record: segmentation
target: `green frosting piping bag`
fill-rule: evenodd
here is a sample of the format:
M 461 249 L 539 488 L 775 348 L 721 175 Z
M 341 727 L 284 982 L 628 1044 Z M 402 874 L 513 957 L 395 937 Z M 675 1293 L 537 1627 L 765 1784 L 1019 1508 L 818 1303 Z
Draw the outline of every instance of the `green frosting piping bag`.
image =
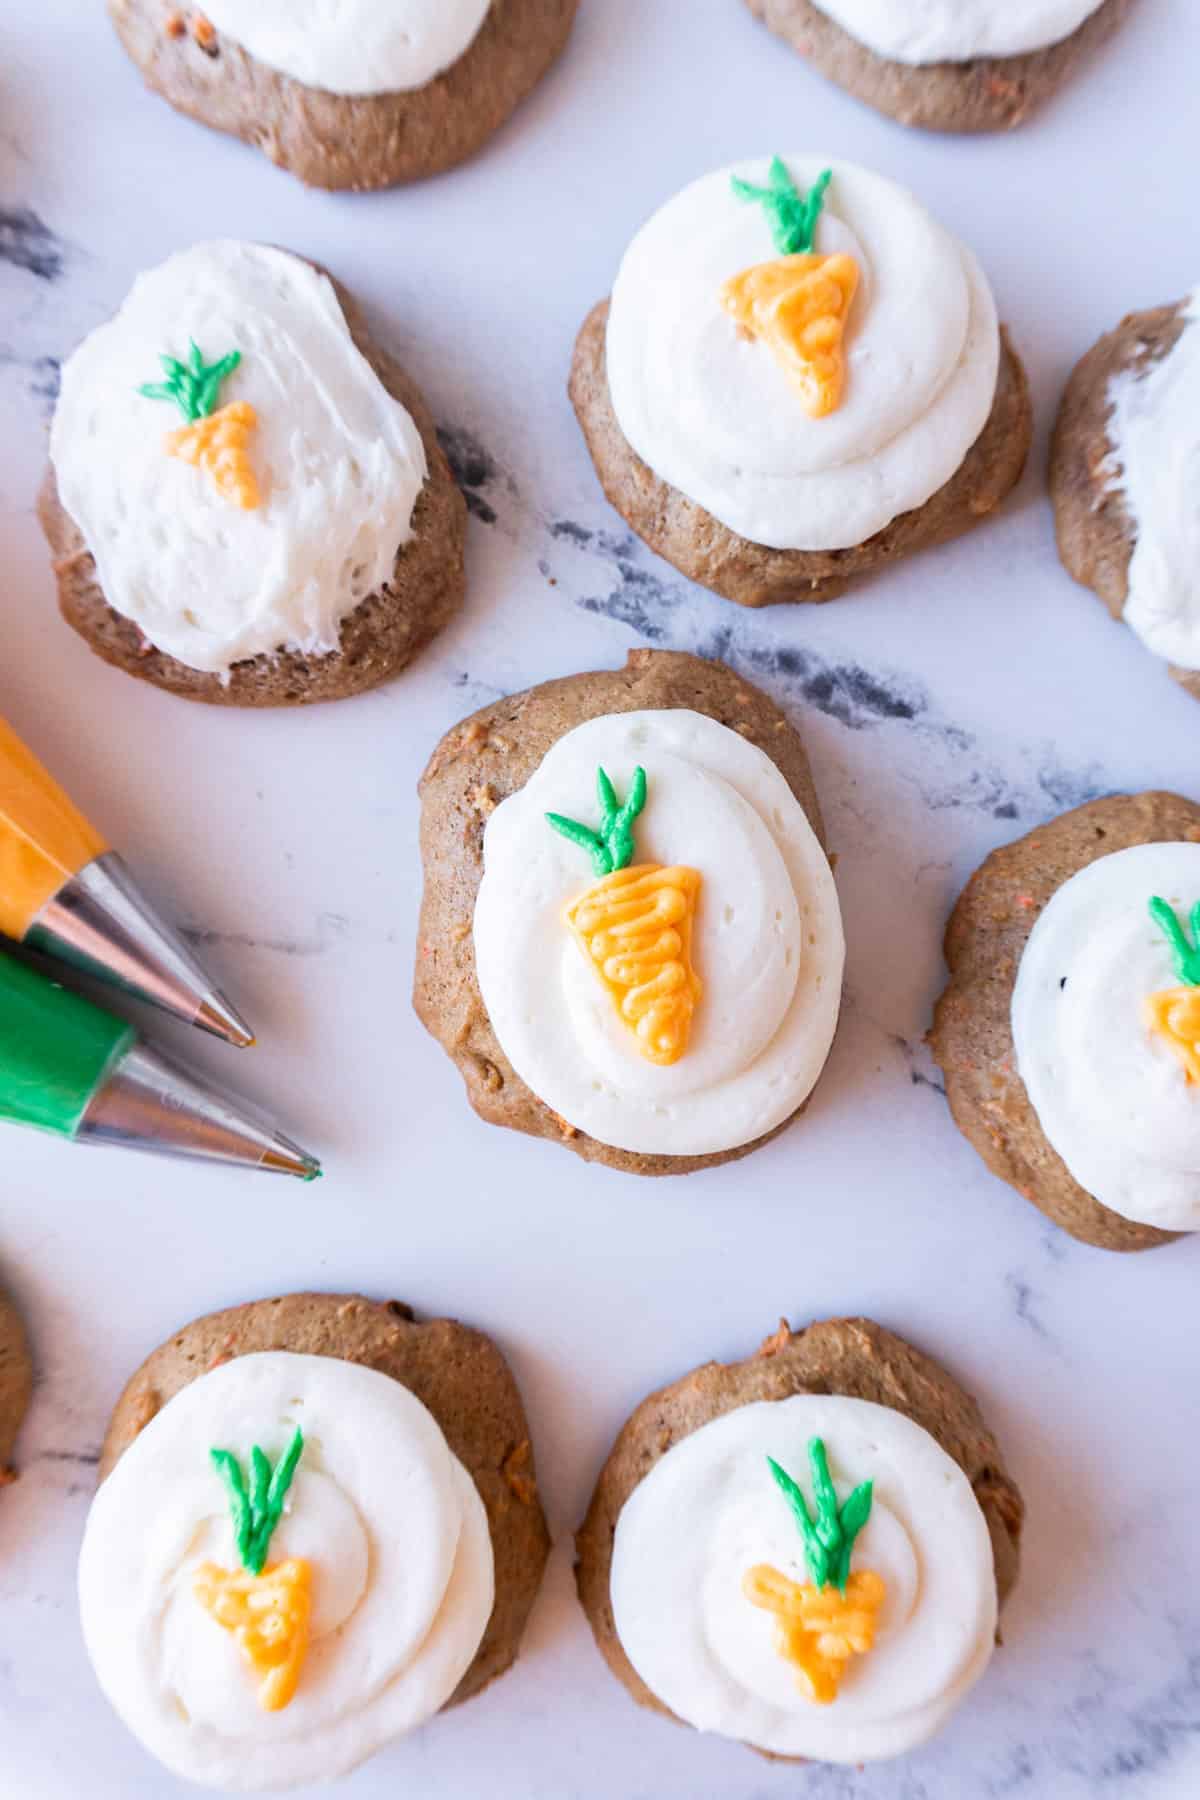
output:
M 243 1102 L 227 1095 L 145 1044 L 130 1025 L 0 950 L 0 1120 L 26 1125 L 78 1142 L 105 1143 L 295 1175 L 307 1181 L 321 1174 L 319 1163 Z

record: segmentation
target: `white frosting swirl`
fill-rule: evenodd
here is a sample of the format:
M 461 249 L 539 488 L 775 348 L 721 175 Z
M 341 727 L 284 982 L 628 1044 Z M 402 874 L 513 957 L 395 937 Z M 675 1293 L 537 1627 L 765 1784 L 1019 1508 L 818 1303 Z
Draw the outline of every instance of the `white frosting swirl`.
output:
M 1200 319 L 1200 290 L 1189 296 L 1182 334 L 1169 352 L 1142 372 L 1124 371 L 1109 383 L 1111 410 L 1107 430 L 1113 449 L 1109 464 L 1112 486 L 1120 490 L 1137 532 L 1129 568 L 1124 620 L 1154 653 L 1187 670 L 1200 669 Z
M 414 90 L 425 85 L 462 56 L 476 36 L 489 10 L 490 0 L 205 0 L 204 12 L 216 29 L 260 62 L 312 88 L 340 95 L 361 95 Z
M 687 1723 L 780 1755 L 843 1763 L 879 1760 L 907 1752 L 932 1737 L 982 1673 L 993 1650 L 998 1605 L 988 1526 L 965 1474 L 925 1430 L 891 1408 L 846 1397 L 801 1395 L 737 1408 L 673 1445 L 634 1490 L 617 1518 L 610 1595 L 618 1638 L 637 1672 L 658 1698 Z M 793 1667 L 776 1651 L 772 1617 L 746 1600 L 741 1584 L 748 1568 L 772 1564 L 795 1582 L 809 1581 L 799 1530 L 766 1466 L 772 1456 L 797 1480 L 812 1504 L 806 1445 L 814 1435 L 823 1439 L 840 1501 L 862 1480 L 874 1480 L 872 1512 L 854 1547 L 851 1569 L 871 1569 L 883 1577 L 887 1592 L 873 1649 L 849 1663 L 836 1699 L 826 1707 L 810 1703 L 798 1689 Z
M 669 200 L 633 238 L 614 282 L 605 351 L 613 409 L 626 440 L 655 473 L 746 539 L 776 548 L 828 550 L 860 544 L 902 513 L 922 505 L 956 472 L 990 416 L 999 369 L 999 330 L 992 293 L 976 261 L 902 187 L 864 169 L 837 160 L 815 238 L 817 252 L 847 251 L 857 260 L 862 278 L 846 328 L 846 387 L 840 408 L 823 418 L 809 418 L 766 344 L 742 336 L 718 298 L 725 280 L 776 255 L 764 210 L 732 192 L 731 175 L 765 185 L 770 158 L 757 158 L 706 175 Z M 808 189 L 831 159 L 797 153 L 784 159 L 796 184 Z
M 337 649 L 341 622 L 365 597 L 391 579 L 397 549 L 411 538 L 412 513 L 428 470 L 421 438 L 408 411 L 391 397 L 354 344 L 331 282 L 301 258 L 264 246 L 221 239 L 194 246 L 138 277 L 118 315 L 92 333 L 66 362 L 49 445 L 62 502 L 86 540 L 110 606 L 136 623 L 152 644 L 194 669 L 225 674 L 234 662 L 287 647 L 317 656 Z M 158 354 L 186 359 L 193 338 L 210 364 L 236 348 L 242 362 L 222 385 L 217 405 L 246 400 L 258 415 L 247 446 L 262 504 L 248 511 L 222 496 L 208 471 L 165 453 L 164 438 L 185 423 L 176 406 L 140 395 L 139 385 L 159 379 Z
M 916 65 L 945 61 L 965 61 L 984 56 L 1005 57 L 1043 49 L 1072 35 L 1099 7 L 1103 0 L 814 0 L 815 6 L 878 56 Z
M 1171 1230 L 1200 1230 L 1200 1095 L 1163 1039 L 1147 1027 L 1142 1008 L 1150 994 L 1180 986 L 1166 938 L 1147 910 L 1149 899 L 1158 894 L 1186 918 L 1200 896 L 1200 843 L 1158 843 L 1130 847 L 1091 863 L 1057 889 L 1033 927 L 1019 966 L 1010 1010 L 1017 1067 L 1044 1134 L 1079 1185 L 1107 1207 L 1131 1220 Z
M 333 1358 L 274 1352 L 239 1357 L 188 1384 L 140 1433 L 100 1488 L 90 1511 L 78 1568 L 81 1617 L 86 1645 L 108 1699 L 144 1746 L 177 1774 L 211 1786 L 244 1791 L 334 1778 L 441 1709 L 472 1662 L 491 1613 L 495 1591 L 488 1517 L 474 1484 L 427 1409 L 399 1383 L 376 1371 Z M 305 1447 L 268 1559 L 310 1558 L 314 1576 L 312 1637 L 294 1699 L 279 1712 L 265 1712 L 231 1635 L 208 1616 L 192 1592 L 196 1568 L 207 1560 L 231 1569 L 238 1567 L 225 1489 L 209 1461 L 209 1447 L 230 1448 L 244 1460 L 255 1442 L 276 1460 L 299 1425 Z
M 530 781 L 491 814 L 484 836 L 484 872 L 473 917 L 478 984 L 504 1054 L 527 1085 L 571 1125 L 612 1147 L 645 1154 L 698 1155 L 730 1149 L 756 1139 L 790 1116 L 810 1093 L 826 1060 L 838 1017 L 844 946 L 837 896 L 827 858 L 782 774 L 762 751 L 708 716 L 687 710 L 637 711 L 591 719 L 557 740 Z M 635 861 L 697 868 L 703 877 L 692 952 L 704 989 L 686 1053 L 672 1066 L 655 1066 L 642 1058 L 601 982 L 562 921 L 563 908 L 593 880 L 585 853 L 549 829 L 547 811 L 592 821 L 597 767 L 603 765 L 623 796 L 638 763 L 647 768 L 649 799 L 635 826 Z

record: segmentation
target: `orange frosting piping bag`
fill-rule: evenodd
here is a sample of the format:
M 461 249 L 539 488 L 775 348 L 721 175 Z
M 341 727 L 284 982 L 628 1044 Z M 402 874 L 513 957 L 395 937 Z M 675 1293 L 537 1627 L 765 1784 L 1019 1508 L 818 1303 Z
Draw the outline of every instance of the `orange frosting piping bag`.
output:
M 208 977 L 179 934 L 160 917 L 138 889 L 126 865 L 75 806 L 12 728 L 0 717 L 0 933 L 115 986 L 239 1047 L 254 1043 L 253 1032 Z

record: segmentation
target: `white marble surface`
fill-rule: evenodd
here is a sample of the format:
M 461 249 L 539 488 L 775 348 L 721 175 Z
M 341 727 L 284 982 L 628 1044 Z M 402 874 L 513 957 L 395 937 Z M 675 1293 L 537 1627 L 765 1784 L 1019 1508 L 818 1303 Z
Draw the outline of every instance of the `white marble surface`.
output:
M 0 703 L 180 919 L 204 934 L 211 966 L 263 1035 L 246 1056 L 162 1028 L 196 1060 L 257 1096 L 325 1156 L 329 1177 L 313 1189 L 4 1133 L 0 1148 L 0 1265 L 30 1318 L 40 1377 L 16 1487 L 0 1496 L 0 1793 L 35 1800 L 169 1799 L 185 1791 L 146 1761 L 97 1693 L 77 1635 L 72 1568 L 107 1410 L 137 1360 L 183 1319 L 233 1301 L 314 1285 L 398 1295 L 495 1332 L 516 1367 L 531 1413 L 556 1552 L 519 1668 L 482 1698 L 378 1758 L 345 1787 L 358 1800 L 415 1792 L 425 1800 L 765 1799 L 801 1793 L 825 1800 L 1146 1799 L 1200 1792 L 1200 1534 L 1196 1529 L 1196 1241 L 1127 1260 L 1076 1246 L 985 1171 L 952 1126 L 921 1040 L 942 978 L 939 932 L 958 885 L 988 849 L 1092 793 L 1159 784 L 1196 793 L 1200 710 L 1057 565 L 1043 483 L 1045 435 L 1068 366 L 1123 310 L 1174 298 L 1196 279 L 1195 145 L 1200 13 L 1191 0 L 1141 0 L 1117 47 L 1037 123 L 1010 138 L 965 143 L 908 135 L 822 84 L 732 0 L 586 0 L 569 56 L 481 161 L 419 189 L 362 199 L 317 195 L 144 95 L 94 3 L 0 9 L 0 643 Z M 553 675 L 616 662 L 648 641 L 721 654 L 783 701 L 808 737 L 835 847 L 850 944 L 844 1021 L 830 1066 L 804 1122 L 746 1164 L 649 1186 L 480 1124 L 407 1003 L 418 891 L 414 782 L 438 733 L 491 696 Z M 1039 441 L 1022 489 L 997 522 L 826 607 L 749 616 L 688 586 L 636 544 L 602 500 L 562 391 L 573 332 L 645 212 L 698 171 L 746 152 L 810 143 L 905 178 L 981 253 L 1035 383 Z M 419 375 L 473 488 L 469 606 L 413 672 L 372 697 L 293 716 L 222 715 L 141 687 L 97 662 L 59 621 L 33 505 L 57 360 L 119 301 L 135 271 L 195 237 L 219 232 L 265 237 L 322 259 L 366 298 L 379 330 Z M 569 1540 L 613 1432 L 637 1398 L 703 1358 L 744 1354 L 776 1323 L 842 1310 L 869 1312 L 940 1356 L 979 1394 L 1029 1502 L 1025 1571 L 989 1674 L 941 1740 L 902 1766 L 790 1771 L 639 1714 L 603 1669 L 572 1595 Z

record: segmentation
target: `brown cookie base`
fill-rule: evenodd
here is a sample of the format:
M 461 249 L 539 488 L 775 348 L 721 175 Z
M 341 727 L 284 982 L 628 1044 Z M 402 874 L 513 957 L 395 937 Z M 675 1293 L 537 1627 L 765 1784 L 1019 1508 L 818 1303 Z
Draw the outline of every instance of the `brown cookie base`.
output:
M 977 133 L 1016 128 L 1072 79 L 1082 63 L 1110 37 L 1125 17 L 1132 0 L 1106 0 L 1073 34 L 1053 46 L 1012 57 L 982 57 L 963 62 L 942 62 L 915 66 L 879 56 L 836 23 L 811 0 L 745 0 L 752 13 L 805 57 L 817 71 L 857 98 L 904 125 L 944 132 Z
M 773 549 L 742 537 L 657 475 L 636 454 L 622 433 L 612 406 L 606 371 L 606 332 L 609 304 L 606 299 L 591 310 L 577 337 L 569 384 L 570 397 L 607 499 L 648 546 L 691 579 L 744 606 L 828 601 L 842 594 L 850 582 L 906 555 L 961 534 L 994 510 L 1021 477 L 1031 440 L 1032 412 L 1025 370 L 1002 329 L 1001 363 L 993 409 L 983 431 L 952 478 L 920 508 L 900 515 L 861 545 L 828 552 Z
M 515 1662 L 525 1624 L 540 1585 L 550 1541 L 538 1494 L 527 1420 L 512 1374 L 496 1345 L 481 1333 L 447 1318 L 417 1323 L 411 1308 L 397 1301 L 381 1303 L 363 1297 L 310 1293 L 254 1302 L 224 1310 L 192 1322 L 152 1353 L 128 1382 L 113 1413 L 103 1445 L 99 1473 L 102 1481 L 147 1423 L 191 1381 L 234 1357 L 268 1350 L 327 1356 L 373 1368 L 400 1382 L 426 1406 L 442 1428 L 451 1449 L 470 1473 L 486 1508 L 495 1561 L 495 1604 L 477 1655 L 447 1706 L 474 1696 Z
M 526 784 L 554 742 L 583 721 L 600 715 L 644 709 L 688 708 L 704 713 L 735 730 L 770 756 L 783 774 L 822 844 L 823 827 L 805 751 L 798 734 L 771 700 L 721 664 L 674 652 L 633 650 L 623 670 L 588 673 L 547 683 L 482 709 L 449 732 L 437 747 L 421 780 L 421 846 L 425 883 L 419 930 L 413 1002 L 420 1019 L 459 1067 L 471 1106 L 485 1120 L 566 1146 L 584 1159 L 641 1175 L 683 1174 L 738 1159 L 768 1140 L 763 1138 L 729 1152 L 693 1157 L 643 1155 L 611 1148 L 572 1128 L 532 1093 L 510 1065 L 493 1030 L 478 984 L 471 927 L 482 873 L 482 839 L 487 818 L 496 805 Z
M 17 1435 L 27 1411 L 32 1391 L 32 1369 L 27 1340 L 21 1320 L 12 1302 L 0 1294 L 0 1488 L 16 1478 L 11 1463 Z
M 1135 1252 L 1172 1241 L 1178 1234 L 1129 1220 L 1100 1203 L 1076 1182 L 1044 1135 L 1017 1069 L 1011 1026 L 1011 1002 L 1021 956 L 1037 918 L 1058 888 L 1076 873 L 1102 857 L 1137 844 L 1200 840 L 1200 805 L 1168 792 L 1110 796 L 1078 807 L 991 854 L 969 880 L 948 922 L 944 946 L 951 979 L 937 1004 L 929 1042 L 944 1073 L 951 1116 L 991 1170 L 1073 1236 L 1098 1248 Z
M 598 1481 L 576 1541 L 576 1577 L 580 1601 L 608 1667 L 639 1704 L 682 1723 L 638 1676 L 619 1641 L 611 1606 L 610 1575 L 616 1522 L 629 1496 L 666 1452 L 699 1428 L 745 1405 L 803 1394 L 842 1395 L 887 1405 L 921 1425 L 967 1475 L 986 1519 L 992 1544 L 999 1601 L 1003 1603 L 1016 1581 L 1024 1504 L 974 1400 L 934 1361 L 882 1327 L 866 1319 L 830 1319 L 791 1333 L 785 1320 L 750 1359 L 730 1364 L 708 1363 L 647 1398 L 623 1425 Z
M 434 175 L 468 159 L 496 132 L 542 78 L 566 44 L 579 0 L 494 0 L 479 32 L 462 56 L 426 86 L 411 91 L 347 97 L 307 86 L 265 65 L 219 36 L 198 7 L 177 4 L 174 0 L 109 0 L 109 13 L 123 45 L 150 87 L 182 113 L 261 149 L 276 164 L 315 188 L 361 191 L 384 188 Z
M 1110 472 L 1115 451 L 1107 430 L 1112 411 L 1108 390 L 1114 377 L 1129 372 L 1144 374 L 1174 348 L 1184 330 L 1186 301 L 1127 316 L 1116 329 L 1102 338 L 1075 366 L 1063 396 L 1052 439 L 1049 478 L 1060 558 L 1073 579 L 1097 593 L 1115 619 L 1121 620 L 1128 595 L 1130 566 L 1138 531 L 1120 490 L 1112 487 Z M 1200 698 L 1200 672 L 1169 665 L 1169 672 L 1193 697 Z
M 465 593 L 466 504 L 437 441 L 433 418 L 418 390 L 392 357 L 372 343 L 358 309 L 342 286 L 333 282 L 352 337 L 388 392 L 410 413 L 420 433 L 428 462 L 428 477 L 414 508 L 411 539 L 397 551 L 391 582 L 362 601 L 342 622 L 339 650 L 321 657 L 285 650 L 235 663 L 226 677 L 194 669 L 150 645 L 136 624 L 109 606 L 81 531 L 62 505 L 52 463 L 48 466 L 38 501 L 39 520 L 53 554 L 60 612 L 97 655 L 125 672 L 186 699 L 231 706 L 291 706 L 345 698 L 368 690 L 396 676 L 460 609 Z

